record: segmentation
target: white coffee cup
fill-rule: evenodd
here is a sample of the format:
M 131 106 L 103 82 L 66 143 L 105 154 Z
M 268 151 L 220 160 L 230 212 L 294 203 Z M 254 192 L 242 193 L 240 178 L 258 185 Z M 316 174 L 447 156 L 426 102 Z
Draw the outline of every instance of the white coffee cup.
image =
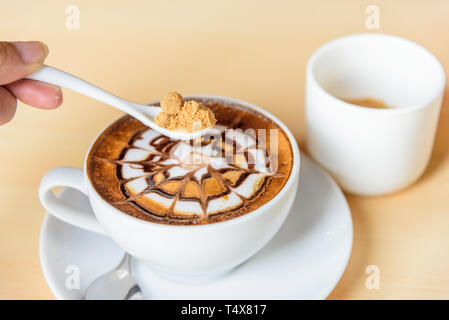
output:
M 261 108 L 246 102 L 230 98 L 206 95 L 185 97 L 189 99 L 206 98 L 246 106 L 257 111 L 277 123 L 287 135 L 291 143 L 293 154 L 293 165 L 291 174 L 285 185 L 275 197 L 259 208 L 242 216 L 221 222 L 204 225 L 170 225 L 155 223 L 135 218 L 117 209 L 102 199 L 94 189 L 84 170 L 66 167 L 52 169 L 43 177 L 39 191 L 39 198 L 44 208 L 58 218 L 75 226 L 109 236 L 123 249 L 152 268 L 172 278 L 183 281 L 208 279 L 227 272 L 252 256 L 270 240 L 283 224 L 293 204 L 298 188 L 300 157 L 298 146 L 291 132 L 279 119 Z M 65 204 L 54 195 L 51 189 L 57 186 L 73 187 L 87 195 L 95 216 Z M 86 168 L 87 154 L 84 166 Z
M 309 60 L 307 68 L 306 101 L 307 148 L 313 158 L 331 173 L 346 192 L 363 195 L 378 195 L 390 193 L 406 187 L 419 178 L 427 166 L 432 150 L 445 84 L 445 76 L 444 69 L 434 55 L 421 46 L 408 40 L 394 36 L 381 34 L 357 34 L 339 38 L 329 42 L 318 49 Z M 380 100 L 394 108 L 378 109 L 355 106 L 342 100 L 371 98 Z

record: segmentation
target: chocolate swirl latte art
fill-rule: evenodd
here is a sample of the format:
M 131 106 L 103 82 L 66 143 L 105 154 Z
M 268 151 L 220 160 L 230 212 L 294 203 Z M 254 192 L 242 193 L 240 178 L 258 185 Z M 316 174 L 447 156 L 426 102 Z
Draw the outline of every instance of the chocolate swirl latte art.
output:
M 247 124 L 257 124 L 257 120 L 265 120 L 258 115 L 238 112 L 238 118 L 228 118 L 220 111 L 220 105 L 214 105 L 219 123 L 211 134 L 195 141 L 184 141 L 172 140 L 152 129 L 139 125 L 137 120 L 127 117 L 126 121 L 119 121 L 121 130 L 113 130 L 107 137 L 119 132 L 123 134 L 118 141 L 112 139 L 104 144 L 105 148 L 93 148 L 94 153 L 89 155 L 88 174 L 97 190 L 110 204 L 131 215 L 150 221 L 171 224 L 201 224 L 221 221 L 235 217 L 253 210 L 273 197 L 288 177 L 290 165 L 285 166 L 284 156 L 280 156 L 278 148 L 285 147 L 285 138 L 282 132 L 279 140 L 279 128 L 270 122 L 260 122 L 271 125 L 255 129 Z
M 246 204 L 260 192 L 262 191 L 268 178 L 274 175 L 270 160 L 266 155 L 266 149 L 258 147 L 255 139 L 238 130 L 226 130 L 226 127 L 218 126 L 220 133 L 209 139 L 198 141 L 173 141 L 150 128 L 141 133 L 130 143 L 130 147 L 124 150 L 123 158 L 116 161 L 122 192 L 127 201 L 132 201 L 148 214 L 158 217 L 165 216 L 171 216 L 181 218 L 204 218 L 208 216 L 236 209 Z

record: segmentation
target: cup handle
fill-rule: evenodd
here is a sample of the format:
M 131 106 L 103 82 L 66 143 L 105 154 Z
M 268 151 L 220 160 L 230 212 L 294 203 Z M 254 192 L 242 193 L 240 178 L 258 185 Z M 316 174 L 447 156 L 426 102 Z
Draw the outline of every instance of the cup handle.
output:
M 58 186 L 70 187 L 78 190 L 87 195 L 87 191 L 84 182 L 83 171 L 79 169 L 70 167 L 59 167 L 51 170 L 45 174 L 41 181 L 39 189 L 39 198 L 41 203 L 46 210 L 54 216 L 63 221 L 83 229 L 95 232 L 103 235 L 107 235 L 103 228 L 93 214 L 80 210 L 69 205 L 57 198 L 51 189 Z

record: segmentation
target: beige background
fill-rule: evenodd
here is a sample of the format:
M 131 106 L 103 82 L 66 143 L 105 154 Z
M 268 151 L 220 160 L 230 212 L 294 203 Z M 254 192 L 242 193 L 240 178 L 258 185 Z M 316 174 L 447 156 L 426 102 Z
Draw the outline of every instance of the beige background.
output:
M 345 34 L 365 32 L 379 32 L 395 34 L 420 43 L 435 53 L 448 71 L 449 64 L 449 38 L 449 1 L 239 1 L 173 1 L 0 1 L 0 40 L 43 40 L 50 46 L 50 53 L 47 63 L 73 73 L 121 96 L 143 103 L 162 96 L 170 89 L 176 89 L 183 93 L 205 93 L 229 96 L 249 101 L 262 106 L 282 119 L 293 132 L 304 151 L 304 86 L 306 61 L 314 50 L 328 40 Z M 348 268 L 329 299 L 449 298 L 449 122 L 448 97 L 447 91 L 436 139 L 435 149 L 428 169 L 418 182 L 404 191 L 384 197 L 370 198 L 348 196 L 354 222 L 354 246 Z M 38 258 L 38 236 L 44 212 L 37 199 L 37 190 L 41 176 L 51 168 L 63 165 L 81 167 L 85 151 L 98 132 L 122 113 L 96 101 L 65 90 L 63 107 L 53 111 L 42 111 L 20 104 L 14 121 L 0 128 L 0 158 L 2 169 L 0 184 L 0 298 L 47 299 L 54 298 L 43 278 Z M 365 27 L 366 7 L 369 3 L 380 7 L 380 30 L 369 30 Z M 75 3 L 80 9 L 80 30 L 67 30 L 65 7 Z M 365 287 L 366 267 L 374 264 L 380 268 L 380 290 L 369 290 Z

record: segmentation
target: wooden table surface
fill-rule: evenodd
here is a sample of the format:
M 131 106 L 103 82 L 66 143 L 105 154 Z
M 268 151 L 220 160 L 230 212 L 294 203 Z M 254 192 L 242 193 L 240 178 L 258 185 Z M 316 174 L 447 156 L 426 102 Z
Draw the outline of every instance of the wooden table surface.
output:
M 126 98 L 142 103 L 161 97 L 172 88 L 186 94 L 204 93 L 228 96 L 250 101 L 274 113 L 293 131 L 301 148 L 305 151 L 304 103 L 305 69 L 307 60 L 313 51 L 328 40 L 351 33 L 380 32 L 402 36 L 423 45 L 434 53 L 449 72 L 449 1 L 443 1 L 303 1 L 180 1 L 1 1 L 0 40 L 42 40 L 51 47 L 47 63 L 77 75 Z M 371 198 L 347 195 L 354 223 L 354 242 L 352 254 L 346 271 L 329 299 L 449 299 L 449 93 L 446 91 L 433 153 L 429 166 L 420 180 L 405 190 L 388 196 Z M 20 104 L 15 119 L 0 129 L 0 162 L 3 167 L 0 182 L 0 299 L 54 299 L 44 279 L 39 262 L 38 249 L 39 230 L 45 213 L 38 200 L 37 191 L 40 179 L 47 170 L 57 166 L 81 166 L 86 150 L 97 133 L 122 113 L 96 101 L 65 90 L 63 107 L 52 111 L 44 111 Z M 375 31 L 366 27 L 367 5 L 375 5 L 379 7 L 380 28 Z M 76 2 L 80 12 L 79 29 L 68 29 L 66 23 L 68 6 Z M 369 275 L 366 271 L 372 264 L 379 269 L 380 288 L 369 289 L 365 283 Z

